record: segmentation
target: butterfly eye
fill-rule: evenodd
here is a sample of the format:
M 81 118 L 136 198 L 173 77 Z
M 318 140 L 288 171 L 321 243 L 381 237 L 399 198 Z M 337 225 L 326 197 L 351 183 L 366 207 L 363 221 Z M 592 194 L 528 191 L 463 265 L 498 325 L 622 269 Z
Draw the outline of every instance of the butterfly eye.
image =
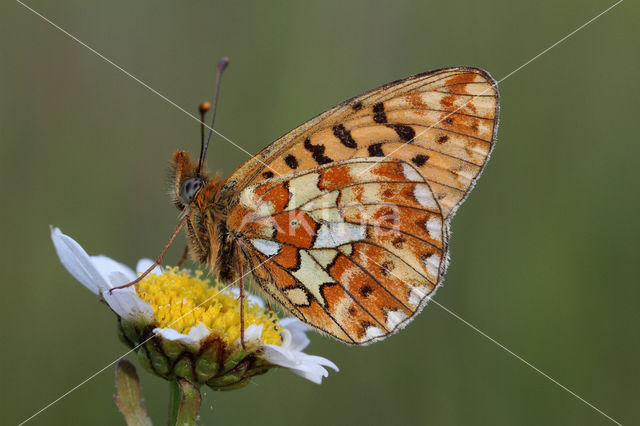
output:
M 181 185 L 180 193 L 180 197 L 184 202 L 186 204 L 190 204 L 194 199 L 199 190 L 204 186 L 204 182 L 201 178 L 193 177 L 185 180 Z

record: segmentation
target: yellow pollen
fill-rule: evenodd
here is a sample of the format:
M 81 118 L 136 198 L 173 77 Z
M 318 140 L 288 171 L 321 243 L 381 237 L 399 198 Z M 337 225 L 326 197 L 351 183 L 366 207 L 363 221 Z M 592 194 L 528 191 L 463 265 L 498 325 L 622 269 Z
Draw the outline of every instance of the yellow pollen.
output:
M 240 301 L 236 295 L 219 285 L 209 286 L 209 280 L 201 279 L 202 271 L 195 271 L 195 277 L 176 267 L 168 268 L 163 275 L 150 274 L 137 284 L 136 291 L 139 297 L 152 305 L 156 326 L 162 328 L 171 328 L 186 335 L 194 327 L 201 323 L 214 335 L 223 339 L 230 344 L 240 338 Z M 283 328 L 278 323 L 276 314 L 271 311 L 263 309 L 245 299 L 244 319 L 245 329 L 252 324 L 264 324 L 261 338 L 264 343 L 280 345 Z

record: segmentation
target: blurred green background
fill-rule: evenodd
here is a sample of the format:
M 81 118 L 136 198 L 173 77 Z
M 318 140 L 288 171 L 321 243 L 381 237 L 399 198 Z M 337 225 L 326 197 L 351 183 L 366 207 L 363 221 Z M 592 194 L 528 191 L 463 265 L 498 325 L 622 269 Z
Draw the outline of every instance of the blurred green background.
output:
M 502 111 L 496 151 L 475 191 L 454 219 L 450 270 L 436 300 L 622 423 L 639 423 L 638 392 L 640 343 L 638 329 L 639 265 L 640 145 L 637 134 L 640 55 L 637 44 L 638 4 L 626 1 L 500 84 Z M 126 348 L 117 340 L 114 315 L 68 275 L 58 261 L 49 238 L 49 223 L 58 226 L 94 254 L 103 253 L 133 266 L 138 258 L 156 256 L 176 223 L 176 212 L 167 195 L 167 161 L 178 147 L 198 153 L 199 130 L 196 122 L 19 4 L 8 0 L 0 5 L 0 179 L 4 201 L 0 214 L 2 226 L 1 375 L 0 415 L 4 424 L 17 424 L 117 358 Z M 500 79 L 613 3 L 605 1 L 360 2 L 66 1 L 29 0 L 28 4 L 181 106 L 195 113 L 199 102 L 212 96 L 216 61 L 225 54 L 232 59 L 222 89 L 217 129 L 251 153 L 324 109 L 378 85 L 422 71 L 452 65 L 478 65 Z M 266 374 L 243 390 L 227 393 L 206 392 L 201 423 L 221 425 L 321 425 L 612 424 L 601 415 L 436 305 L 432 304 L 406 330 L 376 345 L 355 349 L 314 334 L 308 351 L 334 360 L 342 369 L 317 386 L 283 370 Z M 33 419 L 30 424 L 123 424 L 112 400 L 114 371 L 112 366 Z M 160 425 L 166 421 L 168 384 L 142 371 L 143 390 L 152 418 Z M 211 170 L 222 169 L 225 176 L 249 157 L 218 137 L 207 159 Z M 167 259 L 174 263 L 181 254 L 181 241 L 172 248 Z

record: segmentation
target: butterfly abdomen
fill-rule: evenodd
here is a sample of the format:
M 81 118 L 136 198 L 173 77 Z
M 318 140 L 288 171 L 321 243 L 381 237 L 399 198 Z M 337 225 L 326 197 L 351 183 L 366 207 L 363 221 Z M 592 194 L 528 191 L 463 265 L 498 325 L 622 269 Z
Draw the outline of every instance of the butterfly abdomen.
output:
M 216 240 L 217 249 L 214 255 L 213 261 L 210 265 L 213 269 L 219 281 L 228 284 L 233 284 L 240 280 L 242 273 L 240 261 L 242 258 L 240 254 L 237 240 L 231 235 L 224 220 L 218 220 L 215 225 L 216 230 L 214 236 Z

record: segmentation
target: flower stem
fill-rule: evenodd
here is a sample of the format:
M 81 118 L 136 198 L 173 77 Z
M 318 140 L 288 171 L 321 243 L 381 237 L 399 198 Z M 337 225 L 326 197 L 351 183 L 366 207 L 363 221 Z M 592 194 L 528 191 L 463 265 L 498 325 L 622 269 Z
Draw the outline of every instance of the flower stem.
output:
M 169 424 L 172 426 L 195 426 L 202 400 L 200 392 L 197 386 L 185 379 L 180 378 L 170 382 Z

